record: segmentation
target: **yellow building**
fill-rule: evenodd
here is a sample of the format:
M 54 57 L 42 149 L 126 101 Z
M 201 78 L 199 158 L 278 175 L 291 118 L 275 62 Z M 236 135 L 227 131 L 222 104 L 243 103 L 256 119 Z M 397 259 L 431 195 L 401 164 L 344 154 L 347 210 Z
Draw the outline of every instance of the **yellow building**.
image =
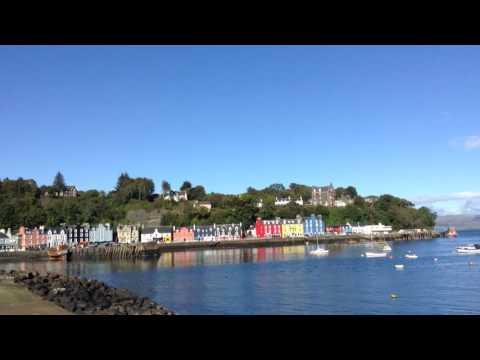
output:
M 298 223 L 297 221 L 293 220 L 284 220 L 284 223 L 281 224 L 282 237 L 284 238 L 293 237 L 303 237 L 304 235 L 304 228 L 302 223 Z

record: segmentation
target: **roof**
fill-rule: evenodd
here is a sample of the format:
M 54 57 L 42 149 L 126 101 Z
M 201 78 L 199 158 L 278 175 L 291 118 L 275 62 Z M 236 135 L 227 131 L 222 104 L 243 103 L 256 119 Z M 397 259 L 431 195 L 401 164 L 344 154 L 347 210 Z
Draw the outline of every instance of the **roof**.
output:
M 9 237 L 5 234 L 0 232 L 0 239 L 9 239 Z

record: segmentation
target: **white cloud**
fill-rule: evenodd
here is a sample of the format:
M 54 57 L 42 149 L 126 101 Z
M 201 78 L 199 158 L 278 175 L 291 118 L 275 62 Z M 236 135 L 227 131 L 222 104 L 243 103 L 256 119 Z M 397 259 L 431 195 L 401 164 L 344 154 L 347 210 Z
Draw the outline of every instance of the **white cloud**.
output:
M 480 148 L 480 136 L 469 136 L 464 139 L 464 144 L 463 142 L 464 149 L 469 150 Z
M 408 199 L 411 201 L 418 207 L 422 206 L 426 206 L 437 212 L 440 215 L 467 214 L 480 214 L 480 192 L 465 191 L 463 192 L 459 192 L 447 194 L 420 196 Z
M 460 148 L 468 151 L 476 149 L 480 149 L 480 136 L 472 135 L 474 136 L 459 137 L 451 139 L 448 141 L 449 146 L 455 149 L 459 149 Z

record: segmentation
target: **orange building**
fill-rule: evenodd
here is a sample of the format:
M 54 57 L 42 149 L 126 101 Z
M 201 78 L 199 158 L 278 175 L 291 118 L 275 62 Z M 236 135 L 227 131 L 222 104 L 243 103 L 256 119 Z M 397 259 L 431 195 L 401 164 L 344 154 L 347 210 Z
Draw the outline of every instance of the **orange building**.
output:
M 178 228 L 174 227 L 173 232 L 173 242 L 179 242 L 194 241 L 194 232 L 193 228 L 183 227 Z

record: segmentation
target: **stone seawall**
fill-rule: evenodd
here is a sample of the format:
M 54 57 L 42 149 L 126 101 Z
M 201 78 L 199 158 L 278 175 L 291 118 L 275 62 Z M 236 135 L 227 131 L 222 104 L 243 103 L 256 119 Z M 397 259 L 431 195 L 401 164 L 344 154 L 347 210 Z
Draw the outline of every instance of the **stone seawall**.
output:
M 52 302 L 72 313 L 76 314 L 91 315 L 174 315 L 173 312 L 145 297 L 138 297 L 126 289 L 116 288 L 110 287 L 104 283 L 96 280 L 84 279 L 49 273 L 42 275 L 38 272 L 10 271 L 0 270 L 0 277 L 7 277 L 12 278 L 14 282 L 26 286 L 30 291 L 44 299 Z
M 24 251 L 4 252 L 0 252 L 0 260 L 4 259 L 11 260 L 15 260 L 44 259 L 48 258 L 48 254 L 46 250 L 40 250 L 36 251 Z

